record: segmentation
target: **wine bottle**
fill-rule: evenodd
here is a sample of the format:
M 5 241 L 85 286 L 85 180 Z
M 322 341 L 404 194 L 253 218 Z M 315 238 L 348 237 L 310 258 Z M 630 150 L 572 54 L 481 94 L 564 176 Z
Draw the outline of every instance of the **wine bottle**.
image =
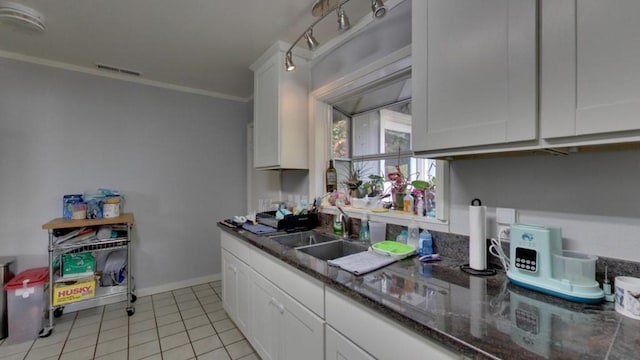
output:
M 334 169 L 334 164 L 333 160 L 329 160 L 329 166 L 326 170 L 325 176 L 326 178 L 326 191 L 328 192 L 332 192 L 336 190 L 337 190 L 337 172 L 335 168 Z

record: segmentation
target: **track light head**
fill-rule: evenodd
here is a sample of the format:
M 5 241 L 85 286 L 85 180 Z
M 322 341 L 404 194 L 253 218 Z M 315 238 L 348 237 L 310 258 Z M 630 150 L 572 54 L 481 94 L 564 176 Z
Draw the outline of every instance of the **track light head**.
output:
M 387 10 L 382 0 L 372 0 L 372 10 L 374 17 L 379 18 L 381 18 L 385 16 Z
M 318 46 L 318 42 L 317 41 L 314 37 L 313 35 L 312 28 L 309 28 L 305 34 L 304 37 L 308 46 L 309 50 L 313 50 Z
M 291 72 L 291 71 L 295 70 L 296 66 L 293 61 L 292 58 L 292 53 L 293 52 L 289 51 L 286 53 L 285 62 L 285 67 L 287 72 Z
M 339 32 L 343 32 L 347 30 L 351 27 L 349 20 L 349 19 L 341 5 L 336 11 L 337 11 L 338 21 L 337 19 L 338 25 L 338 30 Z

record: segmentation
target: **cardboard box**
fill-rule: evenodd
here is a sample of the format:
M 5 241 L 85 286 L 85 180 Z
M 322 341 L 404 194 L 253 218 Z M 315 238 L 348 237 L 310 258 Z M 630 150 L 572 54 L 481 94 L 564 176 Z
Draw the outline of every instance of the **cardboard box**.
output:
M 88 299 L 95 297 L 96 283 L 95 277 L 91 276 L 91 277 L 77 279 L 72 281 L 56 282 L 53 288 L 53 305 L 55 306 Z

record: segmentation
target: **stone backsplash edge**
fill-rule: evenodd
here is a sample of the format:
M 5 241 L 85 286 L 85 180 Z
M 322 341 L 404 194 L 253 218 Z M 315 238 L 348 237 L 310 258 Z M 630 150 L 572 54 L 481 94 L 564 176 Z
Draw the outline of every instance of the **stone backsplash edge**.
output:
M 444 257 L 454 259 L 463 262 L 468 261 L 469 253 L 469 236 L 435 231 L 430 231 L 433 237 L 434 251 Z M 601 283 L 604 278 L 605 266 L 607 267 L 608 278 L 613 281 L 616 276 L 627 276 L 640 277 L 640 262 L 631 261 L 613 258 L 598 256 L 596 263 L 596 279 Z M 395 239 L 400 232 L 407 227 L 393 224 L 387 224 L 387 239 Z M 333 215 L 321 213 L 320 219 L 321 227 L 323 227 L 331 229 L 333 219 Z M 498 258 L 490 254 L 487 254 L 488 267 L 497 268 L 503 268 Z M 360 223 L 360 219 L 352 219 L 350 226 L 351 234 L 359 234 Z M 502 243 L 504 253 L 509 255 L 509 243 Z M 491 242 L 487 239 L 487 250 Z

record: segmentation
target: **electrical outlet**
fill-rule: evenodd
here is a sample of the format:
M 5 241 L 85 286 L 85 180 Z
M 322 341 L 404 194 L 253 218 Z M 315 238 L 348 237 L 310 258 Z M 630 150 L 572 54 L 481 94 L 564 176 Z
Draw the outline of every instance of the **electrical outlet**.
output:
M 515 209 L 511 208 L 496 208 L 496 222 L 499 224 L 503 224 L 510 225 L 516 223 L 516 213 Z
M 497 224 L 497 228 L 498 236 L 502 241 L 509 241 L 510 239 L 510 225 L 502 224 Z

